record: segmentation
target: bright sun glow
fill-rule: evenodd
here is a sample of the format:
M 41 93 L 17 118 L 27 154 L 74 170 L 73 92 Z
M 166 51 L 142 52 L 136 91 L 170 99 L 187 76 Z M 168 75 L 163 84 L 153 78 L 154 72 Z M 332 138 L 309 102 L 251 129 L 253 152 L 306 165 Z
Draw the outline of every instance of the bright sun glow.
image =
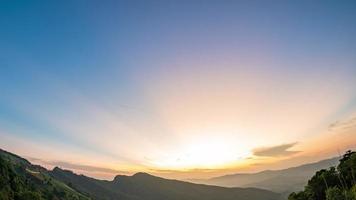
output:
M 169 157 L 163 158 L 152 162 L 153 165 L 160 168 L 173 169 L 177 169 L 181 170 L 184 169 L 207 169 L 223 167 L 245 158 L 251 155 L 250 151 L 237 151 L 239 150 L 236 146 L 230 145 L 228 141 L 222 139 L 216 138 L 208 138 L 210 139 L 197 140 L 187 145 L 180 148 L 179 151 L 171 153 Z

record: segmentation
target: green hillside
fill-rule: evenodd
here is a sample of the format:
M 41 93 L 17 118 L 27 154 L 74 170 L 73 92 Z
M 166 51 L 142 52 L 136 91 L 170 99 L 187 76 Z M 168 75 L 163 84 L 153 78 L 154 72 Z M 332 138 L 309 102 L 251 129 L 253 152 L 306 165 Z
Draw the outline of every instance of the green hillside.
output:
M 51 177 L 46 169 L 39 166 L 33 165 L 26 160 L 20 157 L 5 151 L 0 150 L 0 200 L 39 200 L 43 199 L 54 200 L 89 200 L 90 198 L 74 190 L 62 182 L 56 180 Z

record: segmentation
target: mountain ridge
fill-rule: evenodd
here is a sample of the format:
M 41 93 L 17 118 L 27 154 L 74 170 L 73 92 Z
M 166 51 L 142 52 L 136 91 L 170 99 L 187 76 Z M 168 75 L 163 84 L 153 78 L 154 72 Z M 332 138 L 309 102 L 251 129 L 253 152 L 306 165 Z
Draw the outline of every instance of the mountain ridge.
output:
M 331 161 L 333 165 L 335 161 L 341 158 L 339 157 L 331 157 L 333 158 L 329 158 L 321 160 L 315 162 L 307 163 L 292 167 L 280 169 L 270 170 L 264 170 L 253 173 L 236 173 L 228 174 L 220 176 L 213 177 L 208 179 L 200 179 L 201 180 L 206 180 L 220 178 L 233 176 L 238 175 L 250 175 L 266 173 L 270 173 L 278 171 L 285 171 L 295 169 L 295 168 L 306 167 L 323 162 L 326 162 Z M 198 180 L 200 180 L 199 179 L 195 179 Z M 194 180 L 193 178 L 192 180 Z
M 264 189 L 252 188 L 228 188 L 217 186 L 212 186 L 162 178 L 141 172 L 135 174 L 131 176 L 118 175 L 112 181 L 100 180 L 83 175 L 79 175 L 70 170 L 62 169 L 55 166 L 52 170 L 48 170 L 38 165 L 34 165 L 25 159 L 12 153 L 0 149 L 0 172 L 6 171 L 2 169 L 9 169 L 23 179 L 23 186 L 27 192 L 23 194 L 15 188 L 9 187 L 11 179 L 5 174 L 0 174 L 0 198 L 7 199 L 23 199 L 40 200 L 44 199 L 57 200 L 87 200 L 91 199 L 104 200 L 196 200 L 233 200 L 237 199 L 242 200 L 279 200 L 281 195 Z M 25 197 L 18 198 L 14 198 L 14 194 L 22 195 Z M 17 168 L 22 170 L 12 171 Z
M 89 200 L 90 198 L 74 189 L 62 182 L 54 179 L 49 175 L 48 170 L 38 165 L 32 165 L 28 160 L 9 152 L 0 149 L 0 199 L 5 200 L 40 200 L 44 199 L 63 200 Z
M 224 175 L 224 176 L 215 177 L 208 179 L 194 179 L 188 180 L 194 183 L 201 183 L 211 185 L 216 185 L 226 187 L 254 187 L 268 190 L 286 195 L 292 192 L 302 190 L 304 186 L 307 182 L 310 177 L 312 177 L 315 172 L 321 169 L 328 168 L 337 164 L 339 160 L 339 157 L 335 157 L 326 159 L 311 163 L 304 164 L 297 166 L 284 169 L 276 170 L 265 170 L 255 173 L 240 173 Z
M 163 199 L 167 200 L 172 199 L 180 199 L 195 200 L 202 199 L 217 200 L 239 199 L 244 200 L 261 199 L 268 200 L 266 199 L 276 200 L 280 199 L 280 195 L 266 190 L 254 188 L 227 188 L 219 186 L 212 186 L 201 184 L 197 184 L 176 180 L 163 178 L 140 172 L 131 176 L 119 175 L 115 177 L 112 181 L 97 180 L 83 175 L 77 175 L 70 171 L 58 168 L 63 175 L 64 172 L 65 176 L 61 176 L 57 174 L 53 174 L 54 177 L 59 179 L 64 182 L 71 182 L 74 187 L 77 188 L 77 179 L 81 179 L 84 183 L 80 184 L 86 188 L 78 188 L 81 191 L 85 191 L 90 194 L 90 191 L 97 190 L 99 187 L 107 191 L 112 194 L 112 192 L 126 195 L 119 199 L 138 199 L 151 200 Z M 94 198 L 100 199 L 99 195 Z M 106 197 L 110 199 L 110 195 Z M 55 173 L 59 172 L 57 169 Z

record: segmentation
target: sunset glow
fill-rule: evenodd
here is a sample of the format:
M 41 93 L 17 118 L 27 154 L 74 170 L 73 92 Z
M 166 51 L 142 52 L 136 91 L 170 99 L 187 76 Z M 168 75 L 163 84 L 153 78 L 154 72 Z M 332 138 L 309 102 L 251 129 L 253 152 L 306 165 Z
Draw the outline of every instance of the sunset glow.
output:
M 0 8 L 0 133 L 0 147 L 24 156 L 33 162 L 50 168 L 57 165 L 85 174 L 105 179 L 111 179 L 118 174 L 132 174 L 142 171 L 165 177 L 181 179 L 190 178 L 204 178 L 240 172 L 254 172 L 269 169 L 280 169 L 334 156 L 348 149 L 356 149 L 356 4 L 350 0 L 335 6 L 333 2 L 303 1 L 260 1 L 260 7 L 249 1 L 227 1 L 217 5 L 215 1 L 174 2 L 169 1 L 131 2 L 116 1 L 99 3 L 83 1 L 64 2 L 40 2 L 5 3 Z

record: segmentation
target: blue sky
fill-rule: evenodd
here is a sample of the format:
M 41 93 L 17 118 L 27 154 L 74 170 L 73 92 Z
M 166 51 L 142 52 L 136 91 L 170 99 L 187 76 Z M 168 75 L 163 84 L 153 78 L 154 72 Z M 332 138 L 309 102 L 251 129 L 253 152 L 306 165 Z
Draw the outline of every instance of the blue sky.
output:
M 55 155 L 59 160 L 74 163 L 79 157 L 87 164 L 131 171 L 154 169 L 228 168 L 237 170 L 237 158 L 249 156 L 255 148 L 292 144 L 301 145 L 298 150 L 307 152 L 306 138 L 318 137 L 330 123 L 351 118 L 356 110 L 356 2 L 346 1 L 0 1 L 0 136 L 5 139 L 0 143 L 3 147 L 30 156 L 48 160 Z M 212 141 L 220 141 L 230 148 L 215 152 L 217 156 L 225 151 L 231 152 L 220 159 L 203 158 L 195 162 L 191 161 L 204 154 L 195 148 L 221 147 L 220 143 L 209 145 Z M 25 151 L 23 145 L 33 145 L 33 152 Z M 66 157 L 62 149 L 72 153 L 73 157 Z

